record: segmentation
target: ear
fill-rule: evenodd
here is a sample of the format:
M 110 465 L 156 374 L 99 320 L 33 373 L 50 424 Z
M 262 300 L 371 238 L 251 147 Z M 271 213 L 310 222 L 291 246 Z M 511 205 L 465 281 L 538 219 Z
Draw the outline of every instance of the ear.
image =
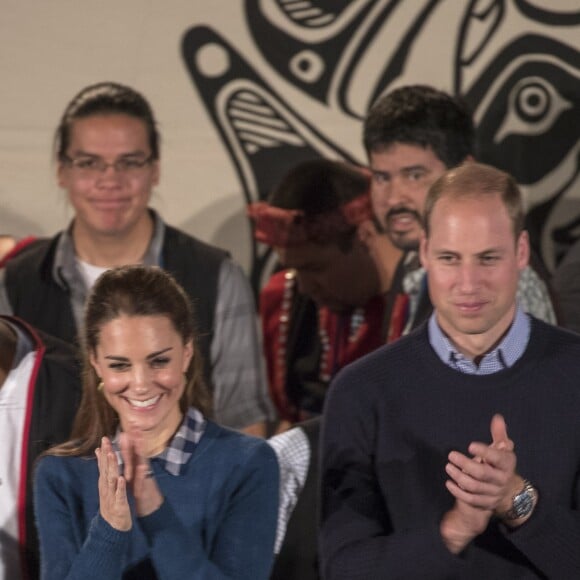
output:
M 57 165 L 57 182 L 60 188 L 66 189 L 66 169 L 64 165 L 60 160 Z
M 95 371 L 98 377 L 102 377 L 101 368 L 97 360 L 94 352 L 89 353 L 89 361 L 91 365 Z
M 520 271 L 524 269 L 528 265 L 530 256 L 530 249 L 529 236 L 527 231 L 522 231 L 517 241 L 516 246 L 516 255 L 518 268 Z
M 155 160 L 152 164 L 152 185 L 156 187 L 159 183 L 160 179 L 160 164 L 159 160 Z
M 428 240 L 426 236 L 424 231 L 422 231 L 420 241 L 419 250 L 419 254 L 421 265 L 428 271 Z
M 189 367 L 194 353 L 193 341 L 189 340 L 184 347 L 184 356 L 182 372 L 185 373 Z

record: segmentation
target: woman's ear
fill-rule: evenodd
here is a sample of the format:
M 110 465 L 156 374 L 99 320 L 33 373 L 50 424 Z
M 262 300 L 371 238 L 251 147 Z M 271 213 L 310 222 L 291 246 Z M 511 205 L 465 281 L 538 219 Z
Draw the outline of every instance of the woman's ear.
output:
M 182 372 L 185 373 L 188 369 L 192 358 L 194 354 L 194 350 L 193 341 L 189 340 L 184 347 L 184 354 L 183 367 Z
M 94 352 L 89 353 L 89 361 L 96 373 L 99 378 L 102 377 L 100 366 L 96 358 L 96 356 Z

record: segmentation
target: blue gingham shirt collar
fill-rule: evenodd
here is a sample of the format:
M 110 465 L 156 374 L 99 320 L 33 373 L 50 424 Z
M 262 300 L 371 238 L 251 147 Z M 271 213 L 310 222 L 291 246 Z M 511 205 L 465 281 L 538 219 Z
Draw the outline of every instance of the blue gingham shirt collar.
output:
M 485 354 L 478 365 L 458 351 L 451 343 L 441 329 L 436 319 L 436 311 L 431 315 L 428 325 L 429 342 L 439 357 L 445 364 L 458 371 L 468 374 L 476 374 L 481 375 L 492 374 L 513 366 L 525 351 L 529 340 L 531 327 L 529 318 L 518 305 L 516 309 L 514 319 L 508 331 L 496 348 Z
M 180 475 L 185 465 L 187 464 L 203 434 L 206 426 L 206 421 L 201 412 L 196 409 L 191 407 L 185 415 L 181 425 L 169 444 L 162 453 L 152 458 L 151 461 L 156 461 L 160 463 L 162 468 L 172 475 L 176 476 Z M 120 430 L 118 430 L 112 443 L 116 454 L 120 469 L 122 472 L 123 463 L 118 444 Z

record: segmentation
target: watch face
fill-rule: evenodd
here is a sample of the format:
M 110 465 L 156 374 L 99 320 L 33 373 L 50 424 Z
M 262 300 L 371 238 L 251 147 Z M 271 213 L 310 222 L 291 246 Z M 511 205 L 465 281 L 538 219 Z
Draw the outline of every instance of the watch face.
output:
M 515 517 L 518 518 L 523 517 L 529 514 L 533 507 L 533 497 L 529 490 L 526 489 L 515 497 L 513 501 L 513 507 L 512 509 Z

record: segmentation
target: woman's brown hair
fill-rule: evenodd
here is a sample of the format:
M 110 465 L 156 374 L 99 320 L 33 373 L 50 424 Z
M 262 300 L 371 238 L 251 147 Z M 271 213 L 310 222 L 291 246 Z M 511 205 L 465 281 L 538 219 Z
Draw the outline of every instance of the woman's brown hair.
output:
M 180 409 L 183 414 L 192 405 L 206 415 L 210 413 L 210 395 L 203 380 L 201 356 L 195 342 L 194 317 L 188 296 L 170 274 L 158 267 L 139 266 L 120 266 L 107 271 L 98 278 L 87 301 L 84 318 L 84 329 L 82 337 L 83 371 L 83 389 L 81 403 L 74 422 L 70 441 L 48 450 L 49 455 L 70 456 L 90 456 L 100 444 L 103 436 L 113 437 L 119 425 L 119 418 L 98 388 L 100 380 L 90 362 L 90 354 L 95 353 L 100 339 L 100 331 L 105 324 L 122 316 L 164 316 L 168 318 L 184 343 L 193 342 L 194 352 L 186 374 L 186 385 L 180 401 Z

